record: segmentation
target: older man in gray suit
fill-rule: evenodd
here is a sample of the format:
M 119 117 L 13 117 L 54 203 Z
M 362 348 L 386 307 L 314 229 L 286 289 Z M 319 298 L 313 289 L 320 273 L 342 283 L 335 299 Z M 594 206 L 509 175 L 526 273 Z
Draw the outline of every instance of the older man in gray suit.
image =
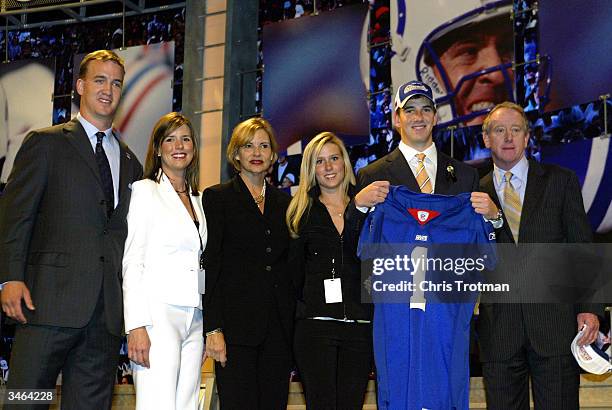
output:
M 100 50 L 87 55 L 81 63 L 76 88 L 81 98 L 80 111 L 77 117 L 67 123 L 31 132 L 20 149 L 0 203 L 0 280 L 3 284 L 1 295 L 2 310 L 11 318 L 19 322 L 12 354 L 8 389 L 53 389 L 59 372 L 63 375 L 62 408 L 97 409 L 110 409 L 114 376 L 121 339 L 122 326 L 121 261 L 127 230 L 126 221 L 131 183 L 141 178 L 143 169 L 135 156 L 113 133 L 112 122 L 120 100 L 125 71 L 122 59 L 112 51 Z

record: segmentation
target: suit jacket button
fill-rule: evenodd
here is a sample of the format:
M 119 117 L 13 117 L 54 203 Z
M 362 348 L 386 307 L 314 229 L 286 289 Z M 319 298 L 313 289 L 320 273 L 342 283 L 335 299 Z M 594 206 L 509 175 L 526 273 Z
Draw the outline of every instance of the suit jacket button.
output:
M 100 262 L 104 262 L 105 260 L 104 256 L 100 256 L 99 258 Z
M 272 250 L 271 247 L 267 247 L 266 249 L 266 253 L 271 253 Z
M 268 265 L 265 267 L 266 271 L 271 271 L 272 269 L 273 268 L 269 265 Z
M 108 233 L 108 229 L 104 229 L 103 232 L 104 235 L 107 235 Z
M 270 235 L 271 234 L 271 230 L 270 229 L 266 229 L 265 233 L 267 234 L 265 235 Z

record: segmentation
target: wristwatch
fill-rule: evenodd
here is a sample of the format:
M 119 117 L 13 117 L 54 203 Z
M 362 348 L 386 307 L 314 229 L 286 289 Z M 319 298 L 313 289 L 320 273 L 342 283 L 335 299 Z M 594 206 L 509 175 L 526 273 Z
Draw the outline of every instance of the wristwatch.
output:
M 217 328 L 213 330 L 205 333 L 206 338 L 207 337 L 217 333 L 222 333 L 222 328 Z
M 498 222 L 502 220 L 503 214 L 502 210 L 500 209 L 498 209 L 498 211 L 495 217 L 491 219 L 488 219 L 488 221 L 493 222 Z

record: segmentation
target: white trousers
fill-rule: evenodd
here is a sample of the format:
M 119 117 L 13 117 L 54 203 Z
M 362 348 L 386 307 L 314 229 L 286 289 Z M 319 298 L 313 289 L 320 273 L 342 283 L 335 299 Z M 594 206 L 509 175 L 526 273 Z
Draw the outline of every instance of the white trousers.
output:
M 136 410 L 185 410 L 190 409 L 197 410 L 201 376 L 201 363 L 204 343 L 202 310 L 197 308 L 176 306 L 157 302 L 152 302 L 151 308 L 152 325 L 146 327 L 151 343 L 149 355 L 150 368 L 139 366 L 132 362 L 134 382 L 136 391 Z

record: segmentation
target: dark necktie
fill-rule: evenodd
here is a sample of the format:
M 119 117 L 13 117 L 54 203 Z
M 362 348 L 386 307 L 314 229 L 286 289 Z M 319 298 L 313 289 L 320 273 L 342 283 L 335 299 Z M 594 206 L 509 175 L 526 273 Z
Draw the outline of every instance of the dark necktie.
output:
M 107 216 L 110 217 L 114 208 L 114 192 L 112 176 L 109 162 L 103 147 L 102 143 L 105 133 L 101 132 L 96 132 L 97 142 L 95 152 L 95 157 L 98 165 L 102 183 L 102 185 L 105 196 L 107 211 Z

